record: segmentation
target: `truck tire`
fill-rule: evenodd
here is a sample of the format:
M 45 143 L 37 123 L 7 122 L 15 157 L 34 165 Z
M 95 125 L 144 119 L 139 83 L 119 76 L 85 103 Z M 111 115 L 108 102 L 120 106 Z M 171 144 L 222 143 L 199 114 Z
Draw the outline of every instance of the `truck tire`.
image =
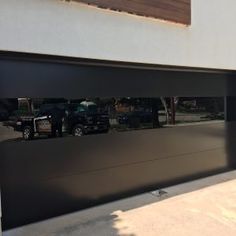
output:
M 33 130 L 32 127 L 28 126 L 25 126 L 23 129 L 22 133 L 24 140 L 32 140 L 34 136 Z
M 79 125 L 75 125 L 72 131 L 72 135 L 77 137 L 82 136 L 84 135 L 84 131 L 83 126 Z

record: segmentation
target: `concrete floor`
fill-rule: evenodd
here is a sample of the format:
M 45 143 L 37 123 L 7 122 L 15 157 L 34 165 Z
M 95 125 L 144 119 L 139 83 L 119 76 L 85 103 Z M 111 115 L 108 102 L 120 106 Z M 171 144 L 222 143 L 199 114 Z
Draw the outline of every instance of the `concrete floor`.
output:
M 158 191 L 148 193 L 114 202 L 82 211 L 19 228 L 3 232 L 3 236 L 68 236 L 94 236 L 148 236 L 155 235 L 170 236 L 175 235 L 200 236 L 198 235 L 209 236 L 215 235 L 224 236 L 236 236 L 236 171 L 230 172 L 175 186 L 164 189 L 163 195 L 159 195 Z

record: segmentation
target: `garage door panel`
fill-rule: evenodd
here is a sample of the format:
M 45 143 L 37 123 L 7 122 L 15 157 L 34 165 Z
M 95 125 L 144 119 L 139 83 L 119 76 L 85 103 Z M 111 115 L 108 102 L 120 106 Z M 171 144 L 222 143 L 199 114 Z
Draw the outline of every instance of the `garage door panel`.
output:
M 127 165 L 125 166 L 90 172 L 85 174 L 66 176 L 62 176 L 58 178 L 36 183 L 32 185 L 23 184 L 16 186 L 11 186 L 6 193 L 2 197 L 3 210 L 4 214 L 3 223 L 7 228 L 41 220 L 50 217 L 81 209 L 106 201 L 117 199 L 120 197 L 128 196 L 136 193 L 166 186 L 190 179 L 220 172 L 226 170 L 227 162 L 226 154 L 224 149 L 219 149 L 200 153 L 202 155 L 196 154 L 186 155 L 175 158 L 151 161 L 143 163 Z M 24 206 L 27 200 L 27 207 Z M 2 190 L 4 194 L 4 186 Z
M 136 99 L 140 98 L 157 99 L 166 98 L 169 103 L 169 108 L 175 105 L 176 98 L 185 98 L 188 106 L 187 97 L 195 104 L 196 98 L 220 98 L 222 103 L 226 102 L 225 110 L 218 122 L 213 121 L 219 113 L 210 112 L 213 117 L 208 117 L 208 123 L 200 124 L 186 124 L 170 125 L 162 125 L 166 128 L 155 127 L 148 129 L 119 131 L 115 128 L 106 134 L 91 134 L 80 137 L 72 137 L 70 133 L 61 138 L 44 138 L 38 137 L 34 140 L 26 141 L 22 140 L 21 133 L 12 132 L 12 137 L 8 138 L 9 129 L 0 122 L 0 173 L 3 220 L 3 229 L 10 228 L 60 215 L 101 203 L 166 186 L 221 172 L 235 167 L 235 125 L 227 121 L 236 121 L 235 103 L 235 72 L 229 71 L 207 70 L 200 68 L 169 67 L 157 65 L 147 65 L 132 63 L 102 61 L 86 59 L 80 59 L 40 55 L 0 52 L 0 101 L 3 106 L 8 99 L 13 98 L 17 101 L 21 99 L 50 99 L 61 98 L 66 99 L 68 103 L 73 99 L 110 98 L 117 100 L 121 98 Z M 163 106 L 161 110 L 156 113 L 165 113 Z
M 35 97 L 41 98 L 46 97 L 50 98 L 61 97 L 73 98 L 86 97 L 121 97 L 125 96 L 130 97 L 185 96 L 224 96 L 230 88 L 227 84 L 227 80 L 230 74 L 205 73 L 199 72 L 195 73 L 179 71 L 159 70 L 153 70 L 141 69 L 135 69 L 115 67 L 97 66 L 80 65 L 53 63 L 40 63 L 25 61 L 18 61 L 6 60 L 2 61 L 0 57 L 1 80 L 0 83 L 1 90 L 0 97 L 4 98 L 9 97 Z
M 168 158 L 172 158 L 193 153 L 201 153 L 205 151 L 213 150 L 226 147 L 224 138 L 225 132 L 225 126 L 223 121 L 211 124 L 204 124 L 193 126 L 189 126 L 166 128 L 154 130 L 145 130 L 93 135 L 75 138 L 71 137 L 67 137 L 60 139 L 46 139 L 27 142 L 13 140 L 0 144 L 4 154 L 0 161 L 0 176 L 4 180 L 4 184 L 14 183 L 31 182 L 53 178 L 59 176 L 75 174 L 80 174 L 97 170 L 126 165 L 142 162 Z

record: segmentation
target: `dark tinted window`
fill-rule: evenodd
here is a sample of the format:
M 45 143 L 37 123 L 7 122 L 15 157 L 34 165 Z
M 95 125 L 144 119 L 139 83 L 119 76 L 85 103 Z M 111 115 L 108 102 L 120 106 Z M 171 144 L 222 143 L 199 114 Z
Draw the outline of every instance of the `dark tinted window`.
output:
M 0 119 L 2 120 L 1 127 L 5 126 L 9 129 L 2 128 L 2 133 L 8 133 L 7 137 L 17 137 L 21 138 L 24 133 L 25 127 L 30 127 L 31 135 L 30 139 L 35 139 L 43 137 L 46 138 L 59 135 L 65 137 L 72 136 L 95 135 L 108 133 L 147 129 L 173 128 L 177 126 L 181 126 L 191 124 L 203 124 L 206 122 L 212 122 L 224 120 L 224 98 L 220 97 L 164 97 L 148 98 L 120 97 L 116 98 L 93 98 L 71 99 L 60 98 L 52 99 L 19 98 L 11 99 L 2 99 L 0 105 Z

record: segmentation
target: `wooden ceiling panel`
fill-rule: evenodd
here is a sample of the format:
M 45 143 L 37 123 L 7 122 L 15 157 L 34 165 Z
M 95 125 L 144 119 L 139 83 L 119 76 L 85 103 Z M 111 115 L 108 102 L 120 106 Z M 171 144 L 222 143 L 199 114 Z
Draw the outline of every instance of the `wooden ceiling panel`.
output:
M 133 14 L 161 19 L 170 21 L 187 25 L 191 25 L 191 0 L 76 0 L 76 1 L 85 3 L 99 7 L 118 11 L 122 11 L 127 12 Z

